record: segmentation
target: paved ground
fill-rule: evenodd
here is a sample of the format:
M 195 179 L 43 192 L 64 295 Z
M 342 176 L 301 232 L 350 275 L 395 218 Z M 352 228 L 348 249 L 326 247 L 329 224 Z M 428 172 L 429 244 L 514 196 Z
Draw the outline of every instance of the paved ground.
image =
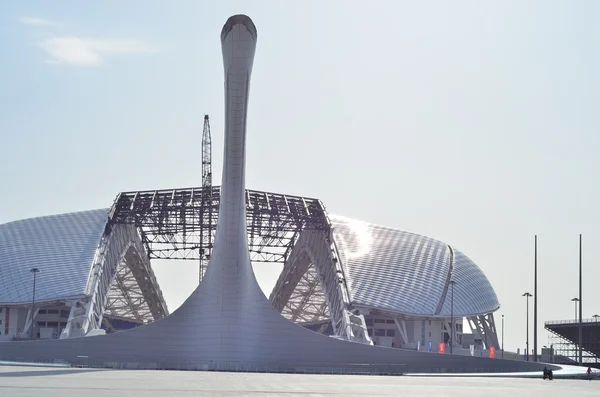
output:
M 515 397 L 519 396 L 536 397 L 559 397 L 571 395 L 579 397 L 600 396 L 600 381 L 566 380 L 544 381 L 540 379 L 449 378 L 350 376 L 263 374 L 157 371 L 125 371 L 16 367 L 0 366 L 0 395 L 14 397 L 62 397 L 79 395 L 89 397 L 150 397 L 229 396 L 418 396 L 436 397 L 440 396 Z

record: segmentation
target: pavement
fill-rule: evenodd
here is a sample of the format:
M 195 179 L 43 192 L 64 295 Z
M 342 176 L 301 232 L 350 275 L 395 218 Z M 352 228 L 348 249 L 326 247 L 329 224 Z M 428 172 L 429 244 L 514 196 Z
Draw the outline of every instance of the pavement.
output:
M 538 378 L 543 375 L 541 371 L 539 372 L 514 372 L 504 373 L 500 372 L 496 373 L 466 373 L 462 374 L 456 373 L 445 373 L 433 374 L 429 373 L 415 374 L 411 374 L 408 376 L 433 377 L 478 377 L 501 378 Z M 561 369 L 553 371 L 553 377 L 556 379 L 586 379 L 590 378 L 597 379 L 600 375 L 600 370 L 595 368 L 591 368 L 592 372 L 589 376 L 587 373 L 588 366 L 580 366 L 564 365 L 560 364 Z
M 176 371 L 103 370 L 99 369 L 31 367 L 19 366 L 0 366 L 0 395 L 14 397 L 61 397 L 79 395 L 90 397 L 114 397 L 119 396 L 140 397 L 239 396 L 437 396 L 469 396 L 504 397 L 508 396 L 547 397 L 574 395 L 581 397 L 600 395 L 600 382 L 560 379 L 548 381 L 520 378 L 511 379 L 483 377 L 433 377 L 395 376 L 391 377 L 371 376 L 270 374 Z

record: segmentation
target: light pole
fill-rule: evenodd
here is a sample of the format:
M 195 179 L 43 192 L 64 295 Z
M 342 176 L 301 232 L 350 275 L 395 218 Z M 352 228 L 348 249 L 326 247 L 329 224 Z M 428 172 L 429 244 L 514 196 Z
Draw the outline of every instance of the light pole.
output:
M 531 293 L 527 292 L 522 295 L 522 296 L 526 297 L 526 311 L 527 315 L 526 324 L 526 361 L 529 361 L 529 303 L 528 305 L 529 298 L 533 296 Z
M 34 334 L 34 320 L 35 300 L 36 279 L 37 272 L 38 273 L 41 271 L 37 268 L 34 268 L 30 269 L 30 272 L 33 273 L 33 291 L 32 298 L 31 319 L 31 334 L 30 332 L 31 338 L 29 339 L 33 340 Z
M 451 287 L 451 308 L 450 335 L 450 352 L 452 355 L 453 351 L 453 343 L 454 325 L 453 306 L 454 286 L 457 283 L 453 280 L 450 281 Z
M 502 359 L 504 356 L 504 314 L 502 314 Z
M 579 301 L 579 299 L 577 298 L 573 298 L 570 300 L 574 302 L 575 314 L 575 321 L 577 322 L 578 319 L 577 314 L 577 304 Z
M 581 367 L 583 364 L 583 340 L 582 307 L 583 300 L 582 293 L 582 233 L 579 236 L 579 299 L 579 312 L 578 335 L 578 343 L 579 347 L 578 352 L 578 363 Z
M 596 324 L 598 322 L 598 318 L 600 318 L 600 315 L 596 314 L 592 316 L 595 320 Z M 598 363 L 598 356 L 596 356 L 596 363 Z
M 537 235 L 535 235 L 534 242 L 534 285 L 533 308 L 533 356 L 534 362 L 537 362 L 537 352 L 538 354 L 537 345 L 537 334 L 538 326 L 537 328 L 538 302 L 538 279 L 537 246 Z

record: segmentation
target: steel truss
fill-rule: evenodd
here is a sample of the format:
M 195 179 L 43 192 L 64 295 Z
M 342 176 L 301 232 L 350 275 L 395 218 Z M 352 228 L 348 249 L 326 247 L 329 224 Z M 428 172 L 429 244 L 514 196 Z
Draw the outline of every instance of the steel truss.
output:
M 211 222 L 213 219 L 211 212 L 212 208 L 210 205 L 212 202 L 212 149 L 209 116 L 205 114 L 202 141 L 202 192 L 201 213 L 199 219 L 205 219 L 204 210 L 208 210 L 207 218 L 209 222 L 207 230 L 204 230 L 204 226 L 201 222 L 200 229 L 200 241 L 206 241 L 210 249 L 212 249 L 213 236 L 211 230 L 212 226 Z M 210 256 L 201 249 L 199 252 L 200 259 L 199 276 L 201 282 Z
M 563 364 L 578 365 L 579 359 L 579 345 L 559 334 L 549 330 L 548 337 L 549 342 L 553 349 L 553 362 L 556 363 Z M 586 364 L 600 364 L 600 357 L 593 354 L 593 353 L 583 350 L 582 355 L 582 361 Z
M 150 259 L 174 259 L 193 260 L 206 259 L 210 257 L 219 212 L 220 186 L 212 187 L 210 195 L 200 187 L 194 188 L 125 192 L 118 195 L 109 213 L 109 225 L 125 224 L 134 225 L 139 231 L 143 243 Z M 316 230 L 328 232 L 331 228 L 324 206 L 318 199 L 246 190 L 247 227 L 252 262 L 285 263 L 298 235 L 301 230 Z
M 487 349 L 491 346 L 494 346 L 496 350 L 500 349 L 493 313 L 488 313 L 488 314 L 476 316 L 468 317 L 467 320 L 470 327 L 472 333 L 476 335 L 479 334 L 482 339 L 485 349 Z
M 548 332 L 548 341 L 553 350 L 553 358 L 555 363 L 578 365 L 579 361 L 578 326 L 578 321 L 573 321 L 566 320 L 562 321 L 549 321 L 545 323 L 545 328 Z M 600 362 L 600 322 L 596 319 L 582 319 L 583 328 L 582 339 L 582 360 L 584 364 L 591 364 L 598 365 Z
M 149 264 L 144 263 L 144 259 L 130 248 L 125 255 L 124 259 L 119 265 L 113 282 L 110 289 L 104 313 L 114 317 L 133 319 L 146 323 L 165 317 L 168 313 L 165 306 L 156 303 L 162 301 L 162 297 L 156 296 L 151 296 L 156 294 L 154 288 L 157 283 L 155 279 L 152 281 L 153 273 Z
M 578 365 L 579 359 L 579 346 L 568 339 L 559 334 L 549 330 L 548 337 L 550 345 L 553 349 L 553 362 L 556 363 Z M 588 357 L 587 353 L 584 349 L 583 355 L 584 359 Z
M 312 263 L 299 280 L 294 290 L 290 295 L 281 311 L 282 315 L 291 321 L 297 323 L 312 323 L 330 320 L 330 316 L 323 286 L 320 280 L 317 272 Z
M 373 344 L 368 334 L 364 317 L 353 308 L 351 304 L 344 274 L 335 243 L 331 238 L 329 233 L 307 230 L 300 233 L 287 261 L 269 298 L 274 308 L 295 322 L 314 323 L 329 313 L 334 334 L 356 342 Z
M 107 225 L 94 258 L 86 287 L 85 298 L 75 300 L 67 303 L 71 308 L 67 324 L 60 337 L 65 338 L 84 336 L 91 331 L 101 327 L 104 313 L 111 310 L 123 317 L 134 318 L 140 320 L 157 320 L 167 315 L 168 311 L 167 307 L 151 267 L 149 259 L 138 233 L 135 227 L 128 225 Z

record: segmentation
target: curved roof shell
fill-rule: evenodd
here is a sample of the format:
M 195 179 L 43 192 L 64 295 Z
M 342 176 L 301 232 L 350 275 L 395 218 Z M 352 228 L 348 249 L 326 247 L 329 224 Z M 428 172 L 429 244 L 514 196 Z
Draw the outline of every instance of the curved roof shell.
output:
M 470 316 L 489 313 L 499 309 L 499 303 L 495 292 L 486 276 L 476 264 L 460 251 L 442 242 L 425 236 L 358 221 L 338 216 L 330 215 L 333 234 L 347 282 L 352 305 L 372 308 L 412 316 L 450 316 L 452 289 L 450 280 L 454 280 L 454 300 L 453 311 L 455 316 Z
M 35 267 L 40 270 L 36 277 L 35 300 L 40 301 L 57 300 L 78 297 L 84 295 L 92 263 L 106 224 L 108 209 L 88 211 L 26 219 L 0 225 L 0 304 L 22 304 L 31 303 L 33 296 L 33 276 L 30 270 Z

